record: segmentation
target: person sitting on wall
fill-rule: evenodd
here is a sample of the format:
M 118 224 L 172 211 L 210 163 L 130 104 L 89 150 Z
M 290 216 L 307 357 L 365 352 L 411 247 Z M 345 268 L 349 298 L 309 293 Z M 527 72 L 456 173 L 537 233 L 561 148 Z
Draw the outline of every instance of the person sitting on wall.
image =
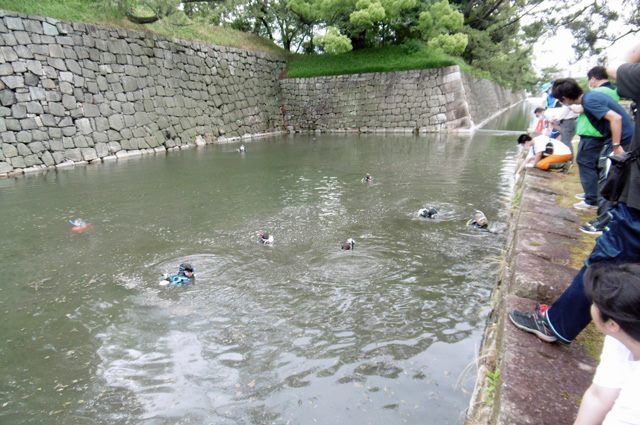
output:
M 523 167 L 534 166 L 540 170 L 559 169 L 566 169 L 569 165 L 568 161 L 572 161 L 572 155 L 570 150 L 564 143 L 546 136 L 540 135 L 533 138 L 527 134 L 521 134 L 517 140 L 518 144 L 523 145 L 524 149 L 530 150 L 527 157 L 515 174 L 519 174 Z

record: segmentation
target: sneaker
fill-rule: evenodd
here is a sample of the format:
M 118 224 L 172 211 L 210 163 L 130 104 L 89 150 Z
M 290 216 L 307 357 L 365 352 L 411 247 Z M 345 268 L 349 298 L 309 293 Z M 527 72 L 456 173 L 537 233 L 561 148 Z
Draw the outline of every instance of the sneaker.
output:
M 607 229 L 607 224 L 611 221 L 612 217 L 611 213 L 607 212 L 596 219 L 589 221 L 578 228 L 585 233 L 595 235 L 600 235 L 603 231 Z
M 575 195 L 575 198 L 579 200 L 585 200 L 586 196 L 585 197 L 585 193 L 580 193 Z
M 603 230 L 602 228 L 596 227 L 593 223 L 589 222 L 587 222 L 579 227 L 579 230 L 587 234 L 594 235 L 598 236 L 602 234 Z
M 592 209 L 596 209 L 599 207 L 596 205 L 592 205 L 587 203 L 583 200 L 579 202 L 574 204 L 573 206 L 575 209 L 584 210 Z
M 539 311 L 529 313 L 516 310 L 511 311 L 508 316 L 512 323 L 518 328 L 524 331 L 532 333 L 542 340 L 548 342 L 556 342 L 557 338 L 548 327 L 544 318 Z

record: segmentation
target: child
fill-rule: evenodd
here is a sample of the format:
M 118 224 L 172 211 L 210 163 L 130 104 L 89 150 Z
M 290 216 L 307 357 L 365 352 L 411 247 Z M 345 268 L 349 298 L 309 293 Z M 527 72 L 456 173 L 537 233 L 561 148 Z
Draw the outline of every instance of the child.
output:
M 176 286 L 180 286 L 187 285 L 193 283 L 195 278 L 194 269 L 192 265 L 188 263 L 180 263 L 178 274 L 170 276 L 166 276 L 160 283 L 161 286 L 166 286 L 170 284 Z
M 605 339 L 600 361 L 591 385 L 585 393 L 574 425 L 595 424 L 611 425 L 618 424 L 640 424 L 640 347 L 640 264 L 626 264 L 596 263 L 588 268 L 584 277 L 584 285 L 586 293 L 592 300 L 591 313 L 594 324 L 605 335 Z

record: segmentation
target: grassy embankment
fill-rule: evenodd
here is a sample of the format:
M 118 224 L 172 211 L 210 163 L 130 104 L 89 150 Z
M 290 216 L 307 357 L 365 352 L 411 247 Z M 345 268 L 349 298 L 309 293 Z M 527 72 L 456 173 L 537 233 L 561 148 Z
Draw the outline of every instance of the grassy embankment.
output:
M 35 16 L 45 16 L 67 21 L 81 22 L 113 27 L 118 27 L 153 33 L 172 39 L 196 40 L 211 44 L 269 53 L 281 56 L 288 56 L 285 51 L 270 41 L 252 34 L 221 27 L 203 22 L 185 20 L 183 14 L 179 13 L 171 17 L 146 25 L 136 24 L 128 20 L 122 13 L 104 6 L 104 2 L 97 0 L 0 0 L 0 9 L 9 10 Z M 141 13 L 146 11 L 136 11 L 136 14 Z
M 405 45 L 366 49 L 337 55 L 295 55 L 290 58 L 288 66 L 288 77 L 294 78 L 333 75 L 351 74 L 371 72 L 385 72 L 418 69 L 437 68 L 460 64 L 461 60 L 436 51 L 430 50 L 424 44 L 415 43 L 409 48 Z
M 289 59 L 288 68 L 288 77 L 306 77 L 374 72 L 384 72 L 445 67 L 458 64 L 467 72 L 486 78 L 461 60 L 427 48 L 423 43 L 413 42 L 406 45 L 366 49 L 339 55 L 292 55 L 269 40 L 261 38 L 255 35 L 209 24 L 203 21 L 189 21 L 184 14 L 179 13 L 151 24 L 141 25 L 130 22 L 121 12 L 105 7 L 103 1 L 95 0 L 0 0 L 0 9 L 11 10 L 34 16 L 45 16 L 67 21 L 75 21 L 155 33 L 165 37 L 201 41 L 206 43 L 274 54 Z M 144 14 L 145 10 L 137 10 L 136 15 Z

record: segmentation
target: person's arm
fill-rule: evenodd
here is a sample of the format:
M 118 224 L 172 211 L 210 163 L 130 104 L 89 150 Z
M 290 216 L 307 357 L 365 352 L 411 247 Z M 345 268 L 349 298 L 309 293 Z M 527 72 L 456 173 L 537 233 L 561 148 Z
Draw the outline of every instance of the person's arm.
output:
M 600 425 L 604 420 L 607 414 L 611 409 L 620 392 L 620 388 L 610 388 L 601 386 L 596 384 L 592 384 L 585 393 L 582 400 L 574 425 Z
M 620 144 L 622 131 L 622 118 L 619 114 L 612 110 L 609 110 L 603 117 L 609 122 L 611 131 L 611 138 L 614 155 L 619 155 L 624 153 L 624 150 Z
M 536 166 L 538 162 L 542 159 L 542 152 L 538 152 L 535 156 L 533 160 L 534 167 L 535 166 Z
M 638 44 L 629 51 L 625 57 L 625 63 L 640 63 L 640 44 Z M 618 66 L 611 67 L 607 67 L 606 70 L 609 77 L 614 80 L 617 80 L 617 72 Z

